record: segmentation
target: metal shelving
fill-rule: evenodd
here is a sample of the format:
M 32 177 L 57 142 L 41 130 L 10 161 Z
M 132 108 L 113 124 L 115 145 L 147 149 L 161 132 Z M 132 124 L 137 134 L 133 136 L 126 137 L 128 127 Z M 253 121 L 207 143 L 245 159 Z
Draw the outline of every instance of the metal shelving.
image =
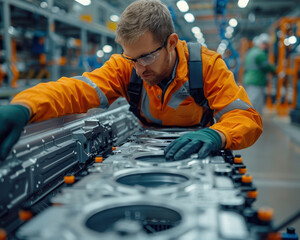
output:
M 90 7 L 93 11 L 94 21 L 91 22 L 80 20 L 78 13 L 74 12 L 72 9 L 68 11 L 73 1 L 61 1 L 49 0 L 45 1 L 47 7 L 41 8 L 43 1 L 37 0 L 33 1 L 11 0 L 0 0 L 0 15 L 2 16 L 0 20 L 0 36 L 2 36 L 3 45 L 2 54 L 6 65 L 17 64 L 14 60 L 12 48 L 12 40 L 18 37 L 21 44 L 38 31 L 42 32 L 47 42 L 46 56 L 48 65 L 47 68 L 49 72 L 50 80 L 56 80 L 61 76 L 61 72 L 67 72 L 60 69 L 62 68 L 58 63 L 58 48 L 62 48 L 62 44 L 66 44 L 71 37 L 81 42 L 78 57 L 85 58 L 89 49 L 89 42 L 102 46 L 108 43 L 113 44 L 114 52 L 120 51 L 120 47 L 113 41 L 115 35 L 114 31 L 109 29 L 104 23 L 101 24 L 96 22 L 97 11 L 105 9 L 106 15 L 103 19 L 108 18 L 110 13 L 119 14 L 119 10 L 104 2 L 98 1 L 91 2 L 95 5 Z M 10 86 L 14 75 L 10 67 L 6 67 L 7 82 Z M 77 72 L 81 72 L 89 69 L 79 68 Z M 26 45 L 23 51 L 30 51 Z M 29 63 L 30 59 L 26 58 L 25 64 Z M 27 55 L 18 50 L 18 54 Z M 70 66 L 65 67 L 70 69 Z

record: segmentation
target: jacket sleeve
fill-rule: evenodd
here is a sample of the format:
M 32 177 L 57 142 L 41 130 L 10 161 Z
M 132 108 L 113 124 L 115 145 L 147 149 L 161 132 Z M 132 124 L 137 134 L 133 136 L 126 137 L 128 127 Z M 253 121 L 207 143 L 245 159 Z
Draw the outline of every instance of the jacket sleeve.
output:
M 205 96 L 208 100 L 210 107 L 214 110 L 214 115 L 217 121 L 211 128 L 222 132 L 226 138 L 226 143 L 225 148 L 235 150 L 245 148 L 251 146 L 258 139 L 262 132 L 263 125 L 262 120 L 258 112 L 252 107 L 246 92 L 243 87 L 237 85 L 234 79 L 234 77 L 231 71 L 229 71 L 225 63 L 221 58 L 219 54 L 215 54 L 209 58 L 203 69 L 205 78 L 204 79 L 204 92 Z
M 90 73 L 86 72 L 81 76 L 77 76 L 69 78 L 63 77 L 55 82 L 41 83 L 36 86 L 19 93 L 12 101 L 12 103 L 25 103 L 31 107 L 33 115 L 30 122 L 40 121 L 70 114 L 87 112 L 91 108 L 101 107 L 105 108 L 107 107 L 120 96 L 126 97 L 127 82 L 129 82 L 131 71 L 129 63 L 122 61 L 118 55 L 113 55 L 101 68 L 97 69 Z

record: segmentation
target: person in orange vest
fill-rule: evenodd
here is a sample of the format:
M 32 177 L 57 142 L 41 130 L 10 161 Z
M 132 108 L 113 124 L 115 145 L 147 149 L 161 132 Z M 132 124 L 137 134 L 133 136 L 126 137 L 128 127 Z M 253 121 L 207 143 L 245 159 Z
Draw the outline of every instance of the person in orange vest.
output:
M 197 51 L 190 51 L 186 42 L 180 40 L 175 32 L 171 16 L 167 6 L 156 0 L 138 0 L 129 5 L 122 14 L 118 23 L 115 41 L 121 45 L 123 49 L 122 54 L 113 54 L 103 66 L 91 72 L 86 72 L 81 75 L 69 78 L 64 76 L 55 82 L 43 83 L 19 93 L 9 104 L 0 108 L 0 159 L 4 159 L 18 139 L 24 126 L 29 122 L 37 122 L 70 114 L 87 112 L 89 108 L 107 107 L 120 97 L 125 97 L 130 104 L 130 108 L 145 126 L 170 127 L 176 126 L 189 127 L 201 124 L 202 128 L 183 135 L 171 143 L 165 150 L 165 158 L 170 161 L 187 158 L 194 153 L 198 153 L 199 158 L 204 158 L 214 151 L 223 148 L 232 150 L 245 148 L 251 146 L 261 134 L 263 126 L 261 117 L 251 104 L 244 88 L 236 85 L 232 72 L 228 70 L 220 54 L 210 50 L 199 44 L 194 45 Z M 193 82 L 189 81 L 196 75 L 200 75 Z

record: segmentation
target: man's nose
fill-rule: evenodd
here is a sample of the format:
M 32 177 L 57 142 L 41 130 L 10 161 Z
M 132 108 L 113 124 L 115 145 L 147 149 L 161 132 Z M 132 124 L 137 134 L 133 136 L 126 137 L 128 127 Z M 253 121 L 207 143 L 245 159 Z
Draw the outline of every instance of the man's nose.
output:
M 135 68 L 136 72 L 138 76 L 141 76 L 142 74 L 146 69 L 146 67 L 137 62 L 136 61 Z

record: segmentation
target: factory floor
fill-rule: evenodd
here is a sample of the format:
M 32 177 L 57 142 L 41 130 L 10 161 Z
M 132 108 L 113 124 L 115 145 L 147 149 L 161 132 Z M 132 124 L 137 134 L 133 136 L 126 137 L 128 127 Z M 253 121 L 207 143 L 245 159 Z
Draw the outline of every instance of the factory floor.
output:
M 289 117 L 278 117 L 274 110 L 265 109 L 263 114 L 264 130 L 262 135 L 254 145 L 244 150 L 234 151 L 234 154 L 241 154 L 244 162 L 247 167 L 249 174 L 253 176 L 253 181 L 258 189 L 258 198 L 254 205 L 256 209 L 260 207 L 270 207 L 274 209 L 274 217 L 273 222 L 276 227 L 292 215 L 300 210 L 300 125 L 298 126 L 291 124 Z M 296 233 L 300 236 L 300 219 L 288 225 L 296 228 Z

